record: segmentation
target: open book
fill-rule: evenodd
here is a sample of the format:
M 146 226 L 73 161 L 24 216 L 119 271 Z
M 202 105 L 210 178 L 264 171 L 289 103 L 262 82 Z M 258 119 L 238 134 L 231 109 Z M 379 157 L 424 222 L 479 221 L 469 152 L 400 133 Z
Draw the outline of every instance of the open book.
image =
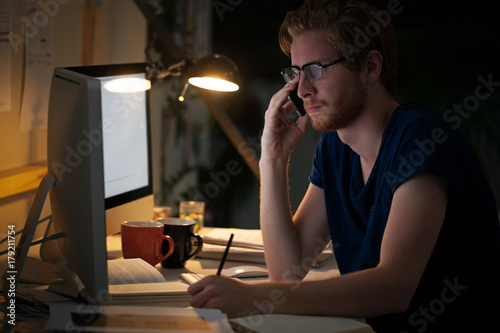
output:
M 151 303 L 189 303 L 189 298 L 187 291 L 188 285 L 181 282 L 167 282 L 160 272 L 142 259 L 118 259 L 114 260 L 108 260 L 108 289 L 110 297 L 110 304 Z M 85 297 L 84 285 L 75 274 L 68 266 L 59 266 L 56 274 L 61 278 L 54 283 L 50 284 L 47 290 L 66 296 L 73 298 L 78 298 Z

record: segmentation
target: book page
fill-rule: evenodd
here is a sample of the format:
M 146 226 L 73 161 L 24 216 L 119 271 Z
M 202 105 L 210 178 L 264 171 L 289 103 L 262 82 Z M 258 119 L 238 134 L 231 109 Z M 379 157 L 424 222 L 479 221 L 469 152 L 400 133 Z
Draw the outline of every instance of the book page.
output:
M 49 284 L 55 282 L 58 278 L 56 274 L 56 268 L 53 264 L 28 256 L 27 256 L 20 278 L 20 282 L 28 283 L 41 284 Z
M 122 296 L 146 296 L 150 295 L 159 296 L 187 296 L 187 290 L 188 286 L 186 283 L 178 282 L 165 282 L 163 283 L 155 283 L 133 284 L 109 285 L 109 292 L 113 297 Z
M 111 285 L 130 284 L 149 283 L 166 282 L 166 281 L 162 274 L 155 268 L 143 260 L 138 258 L 136 259 L 125 259 L 109 260 L 107 261 L 108 267 L 108 284 Z

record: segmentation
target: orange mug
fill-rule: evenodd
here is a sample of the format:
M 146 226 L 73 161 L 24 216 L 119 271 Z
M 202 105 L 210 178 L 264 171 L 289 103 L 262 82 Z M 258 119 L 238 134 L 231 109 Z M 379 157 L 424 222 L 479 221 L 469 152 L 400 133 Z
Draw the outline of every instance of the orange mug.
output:
M 174 244 L 173 239 L 169 236 L 164 234 L 164 226 L 162 223 L 154 222 L 130 221 L 126 221 L 121 224 L 122 251 L 124 258 L 141 258 L 153 266 L 164 260 L 172 254 L 174 249 Z M 168 251 L 164 254 L 162 254 L 162 244 L 165 239 L 168 243 Z

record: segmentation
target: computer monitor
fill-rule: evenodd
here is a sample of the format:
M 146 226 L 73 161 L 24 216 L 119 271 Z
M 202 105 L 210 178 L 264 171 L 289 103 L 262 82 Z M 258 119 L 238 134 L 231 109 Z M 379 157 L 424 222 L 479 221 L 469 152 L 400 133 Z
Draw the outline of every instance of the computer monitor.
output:
M 104 82 L 120 77 L 146 78 L 146 63 L 135 64 L 55 68 L 51 84 L 48 119 L 48 170 L 56 179 L 50 190 L 50 199 L 54 229 L 64 235 L 58 241 L 58 246 L 68 263 L 84 284 L 88 296 L 98 300 L 102 292 L 107 292 L 108 283 L 107 274 L 106 237 L 119 231 L 121 222 L 125 220 L 151 220 L 153 216 L 153 200 L 149 110 L 149 90 L 129 93 L 112 93 L 104 88 Z

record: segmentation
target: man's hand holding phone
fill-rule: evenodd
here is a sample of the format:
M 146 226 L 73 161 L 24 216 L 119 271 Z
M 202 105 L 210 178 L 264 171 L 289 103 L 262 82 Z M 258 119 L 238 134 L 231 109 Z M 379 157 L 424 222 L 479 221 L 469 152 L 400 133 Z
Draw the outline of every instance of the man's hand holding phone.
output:
M 303 100 L 297 95 L 298 85 L 296 85 L 295 89 L 291 91 L 289 97 L 288 96 L 288 101 L 292 106 L 297 114 L 300 116 L 304 116 L 306 113 L 305 109 L 303 105 Z
M 287 101 L 291 92 L 295 88 L 288 84 L 272 97 L 265 116 L 265 124 L 261 142 L 262 145 L 261 162 L 265 160 L 281 160 L 286 164 L 292 151 L 296 148 L 301 139 L 305 133 L 309 118 L 306 113 L 295 122 L 290 121 L 288 117 L 292 111 L 291 107 Z

